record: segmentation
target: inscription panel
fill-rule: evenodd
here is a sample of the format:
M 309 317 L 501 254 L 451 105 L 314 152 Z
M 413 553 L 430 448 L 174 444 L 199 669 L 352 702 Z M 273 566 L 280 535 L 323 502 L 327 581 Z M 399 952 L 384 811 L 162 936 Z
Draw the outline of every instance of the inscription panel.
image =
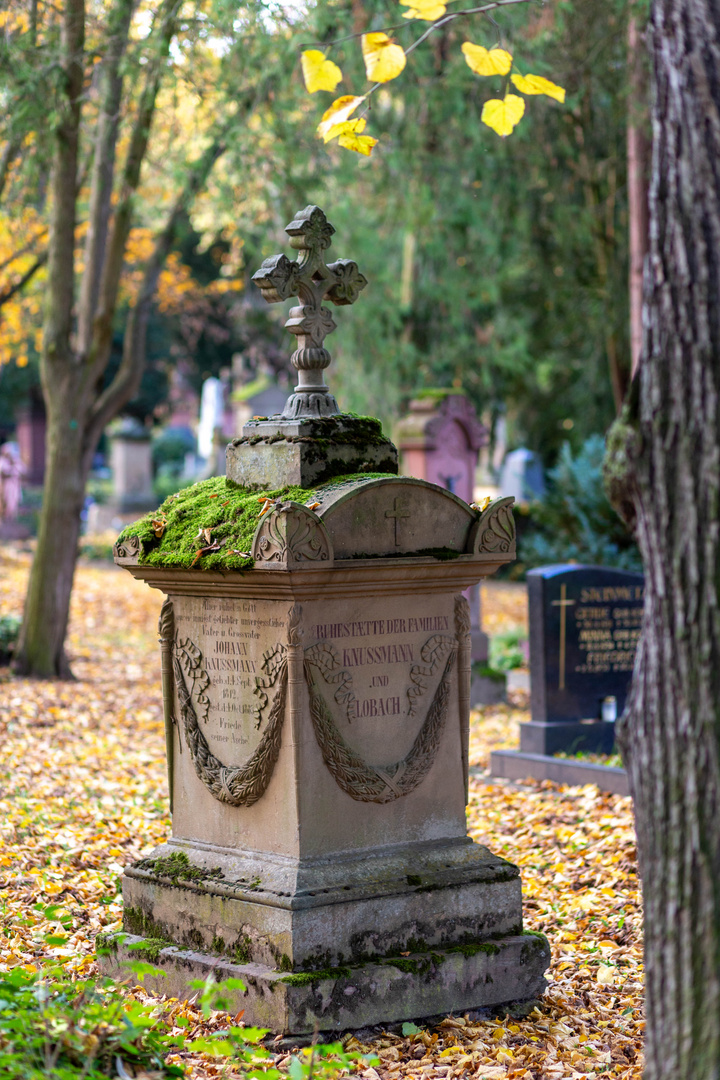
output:
M 602 698 L 616 697 L 618 716 L 624 707 L 631 678 L 642 624 L 644 597 L 643 575 L 603 568 L 582 566 L 572 567 L 542 567 L 529 573 L 531 691 L 533 720 L 564 721 L 599 717 Z
M 353 603 L 329 603 L 308 605 L 306 611 L 305 653 L 315 683 L 330 709 L 338 729 L 347 743 L 365 760 L 379 764 L 397 761 L 408 753 L 428 711 L 444 671 L 450 651 L 455 645 L 454 604 L 452 596 L 451 597 L 402 598 L 402 614 L 393 611 L 394 603 L 380 600 L 353 610 Z M 450 678 L 454 687 L 458 684 L 455 664 Z
M 187 689 L 191 694 L 200 728 L 212 753 L 227 766 L 242 765 L 256 748 L 262 737 L 265 720 L 275 692 L 268 670 L 267 657 L 286 641 L 288 604 L 269 601 L 182 597 L 175 602 L 176 642 L 180 648 L 188 641 L 203 654 L 198 666 L 206 674 L 207 684 L 203 687 L 201 678 L 186 677 Z

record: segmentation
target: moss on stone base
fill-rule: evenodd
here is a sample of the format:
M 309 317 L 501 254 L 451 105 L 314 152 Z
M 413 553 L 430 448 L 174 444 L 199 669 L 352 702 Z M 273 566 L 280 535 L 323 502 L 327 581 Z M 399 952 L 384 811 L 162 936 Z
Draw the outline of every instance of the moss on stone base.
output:
M 224 878 L 224 872 L 219 868 L 210 869 L 192 864 L 185 852 L 175 852 L 166 856 L 162 856 L 152 859 L 144 859 L 135 864 L 136 867 L 161 877 L 168 878 L 175 883 L 182 881 L 199 882 L 209 880 L 219 880 Z
M 167 498 L 158 509 L 126 527 L 118 538 L 119 545 L 131 537 L 139 537 L 141 548 L 139 562 L 144 565 L 190 569 L 193 565 L 204 571 L 249 569 L 255 564 L 249 553 L 265 499 L 297 502 L 304 505 L 320 500 L 324 494 L 340 485 L 394 475 L 380 472 L 339 476 L 328 482 L 311 488 L 291 487 L 260 491 L 244 488 L 223 477 L 214 477 L 192 485 Z M 207 551 L 198 557 L 198 552 L 215 544 L 220 545 L 218 551 Z
M 303 972 L 291 974 L 285 976 L 278 981 L 294 986 L 314 985 L 329 978 L 333 980 L 343 977 L 350 977 L 352 973 L 352 969 L 348 967 L 337 967 L 308 972 Z

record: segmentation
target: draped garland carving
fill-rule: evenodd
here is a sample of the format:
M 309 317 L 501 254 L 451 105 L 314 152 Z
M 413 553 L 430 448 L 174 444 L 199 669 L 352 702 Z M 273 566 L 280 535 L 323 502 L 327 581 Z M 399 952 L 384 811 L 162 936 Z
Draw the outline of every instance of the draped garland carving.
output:
M 415 716 L 418 699 L 427 692 L 429 681 L 444 663 L 442 674 L 424 720 L 408 754 L 400 761 L 379 765 L 368 763 L 346 743 L 318 686 L 314 671 L 327 683 L 336 687 L 334 698 L 347 711 L 354 701 L 351 675 L 342 668 L 333 645 L 323 642 L 306 649 L 303 664 L 308 689 L 313 729 L 325 763 L 341 789 L 355 800 L 385 804 L 410 793 L 422 782 L 432 766 L 445 728 L 451 689 L 451 674 L 469 622 L 464 598 L 458 596 L 455 607 L 455 636 L 432 635 L 421 648 L 421 664 L 411 667 L 408 693 L 408 717 Z M 202 653 L 191 640 L 174 639 L 173 663 L 183 731 L 197 775 L 215 798 L 232 806 L 250 806 L 261 798 L 268 786 L 279 755 L 286 708 L 288 677 L 287 646 L 278 645 L 264 654 L 262 668 L 267 678 L 257 678 L 255 692 L 260 701 L 254 710 L 259 728 L 268 699 L 267 690 L 277 686 L 261 742 L 245 764 L 236 768 L 224 765 L 211 751 L 198 720 L 207 721 L 209 678 L 202 665 Z M 299 644 L 300 608 L 297 604 L 291 609 L 288 631 L 290 646 Z

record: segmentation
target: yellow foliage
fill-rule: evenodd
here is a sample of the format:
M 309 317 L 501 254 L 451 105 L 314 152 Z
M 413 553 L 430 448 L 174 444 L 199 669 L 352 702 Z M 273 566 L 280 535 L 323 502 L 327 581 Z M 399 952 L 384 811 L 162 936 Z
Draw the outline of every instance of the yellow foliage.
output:
M 342 133 L 342 125 L 346 122 L 361 102 L 365 100 L 365 95 L 359 96 L 345 95 L 335 100 L 329 108 L 325 111 L 317 128 L 318 133 L 326 143 Z
M 510 79 L 518 90 L 527 95 L 537 95 L 544 94 L 564 104 L 566 94 L 565 89 L 543 77 L 530 74 L 526 76 L 513 74 Z
M 27 32 L 30 26 L 28 14 L 24 12 L 13 13 L 9 11 L 0 12 L 0 29 L 4 30 L 9 33 L 12 32 Z
M 342 126 L 343 130 L 338 133 L 338 141 L 340 146 L 369 157 L 378 140 L 371 136 L 359 134 L 364 130 L 366 123 L 364 118 L 344 122 Z
M 385 83 L 397 77 L 404 70 L 406 63 L 405 51 L 383 32 L 363 34 L 361 42 L 366 71 L 368 79 L 375 82 Z
M 313 93 L 319 90 L 333 91 L 342 78 L 342 70 L 332 61 L 326 58 L 320 50 L 305 50 L 301 56 L 301 63 L 304 82 L 308 92 Z
M 462 44 L 462 51 L 465 56 L 466 62 L 473 72 L 481 76 L 506 75 L 510 70 L 512 63 L 512 54 L 500 48 L 495 48 L 490 50 L 467 41 Z
M 435 21 L 446 13 L 447 8 L 445 3 L 440 0 L 400 0 L 401 5 L 409 7 L 409 11 L 403 13 L 403 17 L 409 19 L 419 19 L 427 21 Z
M 522 117 L 525 110 L 525 103 L 523 99 L 515 95 L 507 94 L 504 99 L 491 99 L 485 102 L 481 116 L 481 121 L 502 137 L 509 135 Z

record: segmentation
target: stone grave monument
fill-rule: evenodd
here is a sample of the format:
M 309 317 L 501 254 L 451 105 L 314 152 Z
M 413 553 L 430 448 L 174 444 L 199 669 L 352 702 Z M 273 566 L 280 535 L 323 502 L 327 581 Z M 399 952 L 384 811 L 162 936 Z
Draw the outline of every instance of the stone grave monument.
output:
M 395 433 L 400 457 L 400 472 L 437 484 L 458 495 L 469 504 L 473 502 L 476 471 L 480 449 L 488 443 L 488 434 L 469 399 L 459 392 L 437 390 L 428 392 L 411 401 L 408 412 L 397 424 Z M 505 698 L 506 680 L 504 675 L 493 677 L 482 670 L 488 667 L 489 644 L 487 635 L 482 631 L 480 584 L 467 591 L 471 615 L 471 649 L 472 667 L 470 700 L 472 706 L 497 703 Z
M 90 534 L 110 529 L 118 529 L 155 506 L 156 502 L 153 491 L 152 446 L 150 433 L 137 419 L 127 417 L 115 424 L 109 432 L 110 446 L 110 462 L 112 474 L 113 492 L 107 503 L 91 505 L 88 515 L 87 530 Z
M 165 977 L 145 977 L 148 988 L 183 998 L 193 977 L 235 977 L 247 987 L 234 995 L 246 1021 L 286 1033 L 327 1032 L 532 998 L 542 992 L 550 952 L 543 936 L 523 933 L 519 869 L 466 836 L 470 622 L 464 591 L 515 557 L 515 538 L 510 499 L 498 499 L 481 514 L 456 495 L 425 480 L 398 476 L 396 451 L 375 422 L 341 414 L 322 376 L 330 361 L 323 339 L 336 325 L 322 303 L 351 304 L 367 283 L 353 261 L 324 262 L 334 230 L 320 209 L 310 206 L 287 227 L 298 260 L 281 255 L 266 261 L 253 278 L 269 302 L 300 296 L 287 325 L 299 340 L 292 359 L 299 381 L 280 419 L 249 422 L 227 451 L 227 476 L 194 485 L 121 534 L 115 548 L 116 562 L 166 595 L 159 626 L 173 831 L 167 842 L 123 873 L 125 936 L 100 960 L 105 971 L 120 975 L 124 960 L 150 955 Z
M 458 495 L 470 504 L 474 497 L 475 475 L 479 451 L 488 441 L 487 431 L 478 418 L 474 407 L 463 393 L 439 390 L 428 392 L 411 401 L 408 412 L 396 425 L 396 438 L 401 460 L 401 472 L 430 481 Z
M 40 486 L 44 483 L 47 425 L 46 411 L 43 398 L 39 390 L 31 390 L 27 400 L 16 411 L 16 437 L 23 466 L 23 479 L 26 484 Z
M 622 713 L 629 690 L 642 620 L 644 589 L 644 575 L 609 568 L 578 565 L 554 565 L 527 572 L 530 634 L 531 722 L 520 725 L 520 751 L 495 751 L 491 757 L 492 774 L 516 778 L 537 774 L 537 755 L 550 756 L 560 752 L 572 754 L 578 751 L 612 753 L 614 742 L 614 722 Z

